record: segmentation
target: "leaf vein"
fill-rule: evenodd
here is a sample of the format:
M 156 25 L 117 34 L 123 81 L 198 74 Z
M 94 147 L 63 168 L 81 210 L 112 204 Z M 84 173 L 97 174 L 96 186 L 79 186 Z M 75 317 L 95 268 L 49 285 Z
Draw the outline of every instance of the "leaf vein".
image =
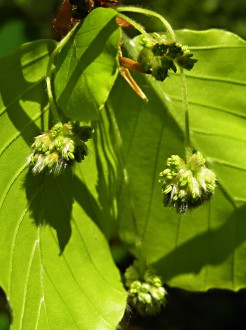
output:
M 164 126 L 163 121 L 161 126 L 158 143 L 156 144 L 157 146 L 156 151 L 156 155 L 154 158 L 154 167 L 153 171 L 154 175 L 152 177 L 152 183 L 151 187 L 149 203 L 148 204 L 148 208 L 145 221 L 143 227 L 142 241 L 144 241 L 144 239 L 148 225 L 149 221 L 151 220 L 150 218 L 153 201 L 154 197 L 154 193 L 157 180 L 156 179 L 158 176 L 158 159 L 159 159 L 158 155 L 160 155 L 161 143 L 161 142 L 163 139 L 164 130 Z
M 38 239 L 37 241 L 37 238 L 34 242 L 31 252 L 29 260 L 27 267 L 27 272 L 25 278 L 23 296 L 22 307 L 20 319 L 20 329 L 24 328 L 22 327 L 23 323 L 25 310 L 26 304 L 27 294 L 28 288 L 28 284 L 30 277 L 32 264 L 33 262 L 35 252 L 37 248 Z M 23 216 L 21 221 L 21 223 L 24 218 L 24 216 Z M 25 212 L 26 214 L 26 209 Z

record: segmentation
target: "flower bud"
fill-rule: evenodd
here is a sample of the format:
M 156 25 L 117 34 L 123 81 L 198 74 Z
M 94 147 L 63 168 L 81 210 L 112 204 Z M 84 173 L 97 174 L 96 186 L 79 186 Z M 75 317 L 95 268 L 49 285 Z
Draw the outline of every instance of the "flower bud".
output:
M 133 294 L 138 293 L 141 289 L 142 284 L 141 283 L 140 281 L 135 281 L 131 283 L 129 291 L 132 295 Z
M 141 290 L 141 291 L 146 293 L 150 291 L 150 285 L 149 284 L 144 282 L 142 285 Z
M 145 292 L 140 291 L 138 294 L 138 301 L 143 304 L 151 304 L 152 300 L 152 298 L 150 294 Z

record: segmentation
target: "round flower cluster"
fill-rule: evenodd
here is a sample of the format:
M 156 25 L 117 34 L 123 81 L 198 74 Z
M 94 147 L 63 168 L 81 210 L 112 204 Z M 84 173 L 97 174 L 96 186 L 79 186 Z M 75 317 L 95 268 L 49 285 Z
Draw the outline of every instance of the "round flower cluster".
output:
M 165 37 L 158 34 L 154 32 L 153 36 L 148 38 L 144 37 L 140 40 L 140 43 L 143 47 L 137 59 L 139 63 L 146 72 L 151 71 L 153 76 L 160 81 L 164 81 L 168 75 L 168 71 L 171 70 L 176 73 L 177 69 L 177 66 L 189 70 L 191 70 L 197 61 L 196 59 L 192 59 L 193 54 L 190 51 L 187 46 L 183 46 L 177 42 L 171 41 L 167 41 Z
M 152 315 L 158 313 L 165 302 L 166 290 L 163 288 L 161 278 L 153 273 L 151 270 L 147 269 L 142 277 L 138 271 L 139 265 L 135 260 L 134 264 L 127 269 L 124 275 L 125 281 L 125 285 L 128 290 L 128 300 L 129 304 L 133 307 L 142 315 Z
M 162 190 L 164 197 L 164 206 L 173 205 L 178 213 L 185 213 L 190 208 L 195 207 L 201 204 L 206 200 L 210 199 L 214 192 L 216 187 L 216 177 L 213 171 L 207 168 L 205 164 L 205 159 L 199 151 L 190 156 L 186 163 L 177 155 L 173 155 L 167 159 L 167 168 L 160 173 L 160 179 L 159 181 L 162 185 Z
M 79 126 L 79 124 L 74 122 L 69 122 L 64 124 L 59 122 L 48 131 L 43 134 L 36 137 L 34 142 L 31 147 L 32 152 L 27 159 L 27 164 L 32 167 L 32 173 L 37 174 L 42 172 L 51 173 L 57 175 L 70 166 L 71 166 L 76 162 L 81 162 L 88 153 L 88 149 L 85 142 L 92 137 L 93 129 L 89 126 Z

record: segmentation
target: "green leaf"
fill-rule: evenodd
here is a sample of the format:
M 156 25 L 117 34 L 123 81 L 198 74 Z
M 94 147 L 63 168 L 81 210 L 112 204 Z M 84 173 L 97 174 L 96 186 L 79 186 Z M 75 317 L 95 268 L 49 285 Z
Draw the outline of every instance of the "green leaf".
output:
M 55 92 L 57 99 L 57 103 L 63 110 L 66 115 L 70 118 L 83 121 L 87 121 L 98 118 L 98 113 L 106 101 L 117 76 L 118 72 L 118 48 L 121 35 L 120 30 L 115 21 L 117 13 L 111 9 L 98 8 L 90 13 L 86 18 L 83 23 L 79 25 L 75 34 L 68 42 L 58 56 L 54 82 Z
M 177 39 L 190 47 L 198 61 L 190 72 L 186 72 L 188 89 L 192 146 L 201 151 L 207 159 L 208 166 L 215 171 L 218 179 L 218 186 L 212 201 L 183 216 L 176 215 L 174 210 L 162 206 L 161 186 L 158 182 L 159 174 L 165 167 L 166 158 L 175 153 L 184 158 L 184 114 L 182 108 L 182 82 L 179 74 L 172 74 L 162 83 L 157 82 L 151 77 L 142 78 L 138 73 L 135 77 L 149 99 L 148 104 L 144 104 L 131 90 L 123 80 L 119 79 L 111 94 L 110 103 L 115 116 L 122 142 L 118 149 L 122 153 L 125 178 L 120 197 L 119 223 L 121 238 L 137 253 L 135 243 L 141 246 L 148 262 L 154 265 L 163 276 L 163 280 L 171 285 L 190 290 L 206 290 L 213 287 L 237 290 L 246 286 L 246 268 L 245 264 L 246 246 L 246 192 L 245 188 L 246 176 L 246 162 L 245 105 L 246 101 L 245 86 L 246 70 L 244 58 L 246 43 L 237 36 L 227 32 L 215 30 L 199 32 L 185 30 L 177 32 Z M 137 56 L 132 42 L 127 48 L 131 56 Z
M 97 201 L 100 195 L 95 186 L 100 183 L 94 147 L 92 141 L 89 145 L 90 154 L 82 164 L 76 167 L 75 173 L 68 171 L 63 175 L 56 177 L 44 175 L 34 175 L 26 168 L 25 161 L 30 151 L 30 146 L 34 137 L 47 129 L 49 120 L 49 109 L 44 80 L 49 57 L 55 47 L 55 42 L 43 40 L 25 45 L 11 55 L 1 58 L 0 63 L 1 86 L 0 115 L 1 138 L 0 143 L 0 168 L 1 178 L 0 201 L 0 230 L 1 234 L 0 247 L 0 284 L 5 291 L 9 300 L 13 315 L 12 329 L 96 329 L 115 329 L 124 312 L 126 295 L 122 287 L 118 270 L 114 265 L 106 239 L 97 226 L 102 220 L 100 216 L 107 213 Z

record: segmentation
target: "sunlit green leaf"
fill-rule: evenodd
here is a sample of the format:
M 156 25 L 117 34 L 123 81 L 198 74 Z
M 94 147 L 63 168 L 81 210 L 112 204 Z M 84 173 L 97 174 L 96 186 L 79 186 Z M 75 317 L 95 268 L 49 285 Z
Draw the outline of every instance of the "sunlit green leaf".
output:
M 218 186 L 212 201 L 183 216 L 176 215 L 174 210 L 162 206 L 161 188 L 158 179 L 159 173 L 164 169 L 167 157 L 175 153 L 184 158 L 184 113 L 182 107 L 182 82 L 179 74 L 172 74 L 162 83 L 156 82 L 152 77 L 144 78 L 137 75 L 136 79 L 144 90 L 149 99 L 149 104 L 144 104 L 120 78 L 111 95 L 111 107 L 114 112 L 122 142 L 118 147 L 123 155 L 123 168 L 125 175 L 125 183 L 122 187 L 120 217 L 120 230 L 122 239 L 133 247 L 136 242 L 140 243 L 149 263 L 153 263 L 163 276 L 164 281 L 172 285 L 191 290 L 205 290 L 213 287 L 237 290 L 246 286 L 246 268 L 245 264 L 246 246 L 246 192 L 245 188 L 246 176 L 246 136 L 245 107 L 246 99 L 245 89 L 246 67 L 243 59 L 246 48 L 246 43 L 237 36 L 227 32 L 215 30 L 196 32 L 186 30 L 177 33 L 177 39 L 190 47 L 198 61 L 192 71 L 186 72 L 187 78 L 192 146 L 201 151 L 207 159 L 207 165 L 215 171 L 218 179 Z M 131 44 L 128 48 L 133 57 L 137 55 Z
M 97 162 L 97 151 L 91 142 L 89 146 L 90 154 L 82 164 L 77 166 L 74 173 L 70 170 L 60 176 L 56 177 L 41 174 L 34 176 L 25 164 L 34 137 L 48 128 L 49 110 L 44 79 L 50 54 L 54 50 L 56 43 L 52 41 L 40 41 L 25 45 L 11 55 L 1 58 L 0 65 L 1 96 L 0 103 L 0 125 L 1 129 L 0 150 L 0 168 L 1 178 L 0 201 L 0 230 L 1 234 L 0 245 L 0 285 L 6 293 L 13 313 L 12 329 L 115 329 L 124 312 L 126 297 L 120 279 L 119 273 L 112 260 L 107 241 L 98 226 L 110 233 L 112 215 L 105 202 L 103 207 L 97 200 L 110 185 L 108 180 L 101 188 L 101 178 L 96 168 Z M 101 224 L 101 216 L 111 214 L 111 218 L 107 216 L 108 224 L 104 228 Z M 107 163 L 102 162 L 107 176 Z M 115 166 L 111 157 L 111 167 Z M 105 149 L 100 153 L 108 154 Z M 111 201 L 105 198 L 110 206 Z M 101 132 L 102 137 L 106 134 Z
M 115 10 L 99 8 L 90 13 L 82 24 L 77 29 L 75 34 L 63 49 L 58 57 L 54 83 L 57 102 L 67 116 L 71 118 L 86 121 L 98 118 L 98 113 L 106 101 L 118 73 L 118 48 L 120 40 L 120 30 L 115 21 L 116 15 Z

